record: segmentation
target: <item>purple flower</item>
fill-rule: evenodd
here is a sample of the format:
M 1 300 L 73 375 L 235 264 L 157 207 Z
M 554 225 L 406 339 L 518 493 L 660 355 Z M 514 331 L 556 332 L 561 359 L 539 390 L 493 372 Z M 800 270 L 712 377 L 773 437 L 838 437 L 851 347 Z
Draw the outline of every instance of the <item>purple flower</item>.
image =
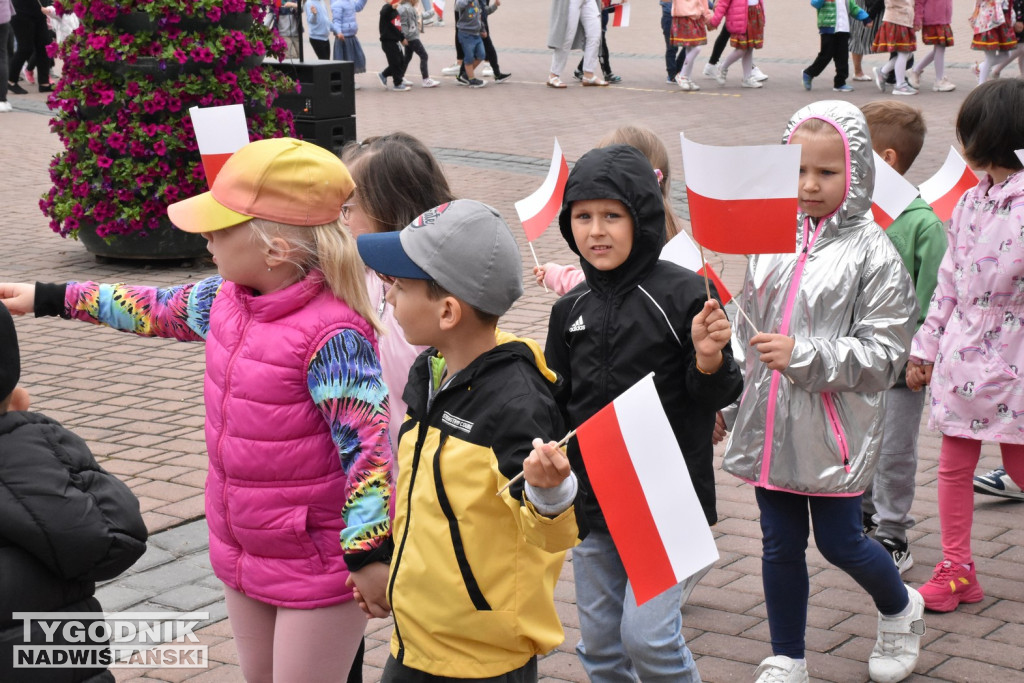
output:
M 103 155 L 99 155 L 96 159 L 97 166 L 101 168 L 108 168 L 113 164 L 113 160 L 108 157 Z

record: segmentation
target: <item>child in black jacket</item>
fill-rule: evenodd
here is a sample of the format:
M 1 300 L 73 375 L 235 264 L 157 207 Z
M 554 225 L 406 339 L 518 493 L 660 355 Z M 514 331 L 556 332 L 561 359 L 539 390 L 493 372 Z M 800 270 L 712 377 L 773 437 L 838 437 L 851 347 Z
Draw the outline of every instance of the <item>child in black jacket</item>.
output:
M 84 441 L 49 418 L 28 411 L 27 393 L 16 387 L 20 374 L 20 357 L 13 320 L 6 307 L 0 304 L 0 681 L 39 682 L 43 683 L 114 682 L 114 677 L 105 667 L 53 668 L 13 668 L 15 647 L 29 645 L 96 646 L 105 642 L 91 640 L 75 644 L 59 642 L 63 628 L 53 631 L 58 642 L 47 641 L 44 631 L 34 622 L 26 642 L 23 621 L 13 619 L 14 612 L 103 612 L 94 595 L 96 581 L 114 578 L 132 565 L 145 552 L 147 533 L 136 498 L 124 483 L 98 466 Z M 81 620 L 88 628 L 89 620 Z
M 381 46 L 388 61 L 388 67 L 377 75 L 386 89 L 388 76 L 393 79 L 395 91 L 408 91 L 411 87 L 404 82 L 405 62 L 403 51 L 400 46 L 409 45 L 401 28 L 401 20 L 399 12 L 391 2 L 385 2 L 381 8 L 379 22 L 379 30 Z

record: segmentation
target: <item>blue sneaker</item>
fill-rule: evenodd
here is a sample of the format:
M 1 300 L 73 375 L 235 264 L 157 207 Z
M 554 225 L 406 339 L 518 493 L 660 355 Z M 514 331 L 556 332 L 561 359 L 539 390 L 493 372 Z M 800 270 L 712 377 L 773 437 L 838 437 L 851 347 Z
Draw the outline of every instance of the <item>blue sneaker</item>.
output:
M 385 76 L 383 71 L 378 73 L 378 77 L 383 86 L 386 88 L 388 87 L 387 81 L 387 77 Z
M 805 90 L 810 91 L 812 88 L 812 82 L 813 78 L 805 72 L 802 72 L 802 78 L 803 86 Z
M 842 84 L 844 85 L 838 86 L 833 88 L 833 91 L 845 93 L 854 92 L 854 88 L 847 84 Z

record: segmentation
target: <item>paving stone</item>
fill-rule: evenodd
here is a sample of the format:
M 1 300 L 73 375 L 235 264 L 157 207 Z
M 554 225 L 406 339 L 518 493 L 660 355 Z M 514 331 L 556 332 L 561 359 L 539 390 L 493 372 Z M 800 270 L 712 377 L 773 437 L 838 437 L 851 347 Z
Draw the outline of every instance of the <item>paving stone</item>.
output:
M 199 611 L 204 607 L 223 598 L 223 591 L 213 589 L 195 585 L 184 585 L 159 594 L 151 598 L 152 601 L 182 611 Z
M 163 532 L 151 537 L 149 542 L 178 556 L 182 556 L 208 548 L 209 544 L 209 530 L 204 518 Z

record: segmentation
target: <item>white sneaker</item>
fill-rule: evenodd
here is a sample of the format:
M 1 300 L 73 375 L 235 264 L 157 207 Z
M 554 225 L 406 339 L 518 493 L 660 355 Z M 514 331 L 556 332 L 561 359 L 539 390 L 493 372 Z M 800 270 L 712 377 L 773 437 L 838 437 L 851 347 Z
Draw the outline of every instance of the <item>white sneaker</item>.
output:
M 490 66 L 485 66 L 482 70 L 482 77 L 493 77 L 494 75 L 493 68 Z
M 892 92 L 893 95 L 902 96 L 910 96 L 915 95 L 919 92 L 908 84 L 904 83 L 894 88 Z
M 727 68 L 717 68 L 714 78 L 720 86 L 724 86 L 726 82 L 727 74 Z
M 456 76 L 460 73 L 461 65 L 457 63 L 448 67 L 444 67 L 441 71 L 443 76 Z
M 3 101 L 0 104 L 0 113 L 12 112 L 13 108 L 10 103 L 11 102 Z
M 439 86 L 440 82 L 428 77 L 422 81 L 422 88 L 431 88 Z
M 694 82 L 690 79 L 681 75 L 676 77 L 676 82 L 682 91 L 698 91 L 701 89 L 699 85 Z
M 932 89 L 936 92 L 949 92 L 955 90 L 956 85 L 946 78 L 944 76 L 942 79 L 934 83 Z
M 764 86 L 763 82 L 759 81 L 752 76 L 746 78 L 741 81 L 741 87 L 748 88 L 763 88 Z
M 766 81 L 769 77 L 765 74 L 755 65 L 752 68 L 751 77 L 758 81 Z
M 920 74 L 912 69 L 906 71 L 906 80 L 909 85 L 915 89 L 919 89 L 920 85 Z
M 428 26 L 434 24 L 437 20 L 437 16 L 435 12 L 431 11 L 428 13 L 424 13 L 422 16 L 422 22 L 423 26 Z
M 755 673 L 756 678 L 755 683 L 805 683 L 809 681 L 806 665 L 806 660 L 797 660 L 784 656 L 771 656 L 762 661 Z
M 707 63 L 703 69 L 702 73 L 703 77 L 711 79 L 716 77 L 718 69 L 717 65 Z
M 918 591 L 907 586 L 911 610 L 907 616 L 888 617 L 879 613 L 877 641 L 869 658 L 869 678 L 876 683 L 895 683 L 904 679 L 912 673 L 918 660 L 921 636 L 925 633 L 925 623 L 923 619 L 924 600 Z

